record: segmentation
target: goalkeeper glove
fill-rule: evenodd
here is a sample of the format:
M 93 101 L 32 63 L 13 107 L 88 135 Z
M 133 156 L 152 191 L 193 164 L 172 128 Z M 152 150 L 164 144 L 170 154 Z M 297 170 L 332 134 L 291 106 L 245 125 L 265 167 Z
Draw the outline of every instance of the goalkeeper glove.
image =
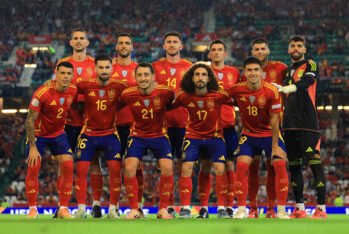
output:
M 297 91 L 297 89 L 296 85 L 293 84 L 285 86 L 282 86 L 275 83 L 272 83 L 278 90 L 281 93 L 287 94 L 292 93 Z

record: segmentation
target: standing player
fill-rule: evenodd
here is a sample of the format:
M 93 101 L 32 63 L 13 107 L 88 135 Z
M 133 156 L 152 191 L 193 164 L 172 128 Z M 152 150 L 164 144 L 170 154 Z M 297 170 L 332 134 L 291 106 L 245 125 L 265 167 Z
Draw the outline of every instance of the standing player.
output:
M 120 218 L 117 206 L 121 189 L 121 165 L 120 144 L 118 134 L 115 125 L 116 112 L 118 99 L 121 93 L 127 86 L 119 80 L 110 78 L 112 71 L 112 60 L 106 55 L 100 55 L 95 58 L 95 63 L 97 78 L 93 78 L 86 80 L 82 80 L 77 83 L 78 92 L 82 94 L 85 105 L 84 111 L 85 117 L 85 124 L 80 135 L 76 153 L 77 157 L 76 180 L 76 194 L 78 202 L 78 210 L 75 216 L 79 218 L 86 217 L 86 197 L 87 183 L 86 179 L 88 174 L 90 163 L 97 150 L 102 151 L 107 162 L 110 176 L 109 179 L 110 204 L 108 214 L 109 218 Z
M 170 144 L 168 140 L 165 117 L 167 105 L 171 103 L 174 97 L 173 91 L 166 86 L 160 85 L 156 86 L 155 81 L 154 70 L 150 63 L 140 63 L 136 69 L 136 78 L 138 86 L 129 88 L 124 91 L 121 96 L 121 102 L 126 103 L 130 108 L 133 114 L 134 118 L 128 143 L 127 155 L 125 161 L 125 175 L 124 179 L 127 195 L 130 203 L 131 211 L 126 217 L 130 219 L 140 218 L 141 214 L 139 210 L 138 201 L 138 182 L 136 176 L 136 170 L 146 150 L 150 149 L 158 160 L 161 172 L 160 185 L 160 194 L 159 211 L 157 217 L 161 219 L 170 219 L 174 217 L 167 212 L 168 202 L 173 190 L 173 165 Z
M 264 39 L 257 39 L 251 42 L 251 54 L 262 62 L 262 78 L 266 81 L 270 83 L 276 83 L 280 85 L 282 84 L 286 71 L 287 67 L 284 63 L 277 61 L 270 61 L 268 57 L 270 53 L 268 42 Z M 257 201 L 257 196 L 259 188 L 259 171 L 261 152 L 258 152 L 250 166 L 249 181 L 249 195 L 250 205 L 249 218 L 258 218 Z M 275 174 L 273 166 L 272 168 L 271 162 L 268 157 L 266 165 L 267 165 L 267 199 L 268 197 L 267 207 L 266 218 L 276 218 L 274 207 L 276 197 L 275 186 Z M 282 115 L 282 111 L 280 114 Z
M 180 51 L 183 49 L 182 38 L 181 34 L 172 31 L 165 34 L 164 39 L 164 43 L 163 48 L 166 54 L 166 57 L 154 62 L 153 65 L 155 72 L 155 78 L 157 83 L 163 85 L 167 86 L 174 90 L 176 94 L 180 90 L 180 85 L 183 75 L 193 64 L 188 61 L 180 58 Z M 183 139 L 185 134 L 185 128 L 188 123 L 188 113 L 185 108 L 182 107 L 177 109 L 173 110 L 167 112 L 166 117 L 168 124 L 168 132 L 172 149 L 172 154 L 179 160 L 181 156 L 181 148 L 183 143 Z M 174 204 L 174 200 L 173 194 L 170 199 L 169 206 L 169 213 L 174 214 L 174 210 L 173 206 Z
M 317 192 L 318 205 L 316 210 L 312 217 L 315 218 L 327 218 L 325 203 L 326 199 L 326 181 L 319 153 L 320 142 L 320 138 L 318 122 L 316 110 L 316 92 L 319 73 L 317 65 L 314 61 L 305 59 L 306 48 L 304 37 L 295 35 L 289 39 L 288 53 L 290 56 L 293 64 L 288 68 L 283 88 L 282 85 L 278 87 L 279 91 L 286 94 L 285 103 L 285 108 L 283 126 L 285 141 L 288 155 L 292 186 L 296 201 L 296 207 L 291 216 L 293 218 L 306 218 L 306 214 L 303 195 L 304 184 L 302 174 L 302 166 L 304 161 L 308 162 L 314 176 Z
M 232 209 L 234 198 L 234 194 L 233 187 L 235 175 L 234 170 L 233 154 L 237 147 L 238 143 L 238 138 L 235 129 L 235 112 L 234 107 L 227 105 L 222 105 L 221 114 L 221 122 L 227 151 L 226 154 L 226 162 L 228 182 L 228 188 L 226 209 L 229 216 L 233 217 L 233 209 Z M 228 89 L 238 82 L 240 74 L 237 68 L 225 65 L 224 61 L 227 55 L 226 50 L 226 46 L 224 42 L 220 40 L 215 40 L 210 43 L 208 56 L 211 61 L 211 67 L 218 81 L 219 87 L 222 89 Z M 209 160 L 202 159 L 198 182 L 199 186 L 200 205 L 202 208 L 200 209 L 198 218 L 208 218 L 208 207 L 210 188 L 211 188 L 210 181 L 210 172 L 211 166 Z
M 192 66 L 185 74 L 181 83 L 181 87 L 184 92 L 180 92 L 174 101 L 174 107 L 179 106 L 185 107 L 189 111 L 190 121 L 186 129 L 185 139 L 183 144 L 182 163 L 181 177 L 179 182 L 180 188 L 180 196 L 181 208 L 179 218 L 191 218 L 190 204 L 192 191 L 192 175 L 194 164 L 199 158 L 199 154 L 204 151 L 209 157 L 213 164 L 216 176 L 216 186 L 218 213 L 218 218 L 227 218 L 229 217 L 225 209 L 227 190 L 227 178 L 225 170 L 225 163 L 226 147 L 223 138 L 223 132 L 221 126 L 220 114 L 222 104 L 228 102 L 229 98 L 228 94 L 224 91 L 219 89 L 218 83 L 211 68 L 204 64 L 199 63 Z
M 286 155 L 284 143 L 280 137 L 279 126 L 279 114 L 281 111 L 281 105 L 279 93 L 275 87 L 262 79 L 262 65 L 260 60 L 254 57 L 250 57 L 244 60 L 244 75 L 248 81 L 239 83 L 228 90 L 233 97 L 240 111 L 243 128 L 242 134 L 239 141 L 239 145 L 237 151 L 237 165 L 236 176 L 234 186 L 238 204 L 238 210 L 234 217 L 238 219 L 247 218 L 246 207 L 246 203 L 248 188 L 248 181 L 249 167 L 253 160 L 253 158 L 258 152 L 265 151 L 267 157 L 271 157 L 272 163 L 275 173 L 275 180 L 276 194 L 278 202 L 278 208 L 277 217 L 285 219 L 289 218 L 285 210 L 288 193 L 288 179 L 286 167 Z
M 53 154 L 59 162 L 61 174 L 61 181 L 59 189 L 61 192 L 59 195 L 60 207 L 57 215 L 61 218 L 72 218 L 67 207 L 72 193 L 73 177 L 73 163 L 72 152 L 64 128 L 66 121 L 67 113 L 75 99 L 77 91 L 75 87 L 70 85 L 73 77 L 73 65 L 68 62 L 61 62 L 57 65 L 56 80 L 40 87 L 35 91 L 30 105 L 26 123 L 27 138 L 28 144 L 27 149 L 28 163 L 28 167 L 25 184 L 26 184 L 26 194 L 30 208 L 28 218 L 36 218 L 38 214 L 37 207 L 37 196 L 39 189 L 39 183 L 38 178 L 41 165 L 41 156 L 44 152 L 45 148 L 48 146 Z

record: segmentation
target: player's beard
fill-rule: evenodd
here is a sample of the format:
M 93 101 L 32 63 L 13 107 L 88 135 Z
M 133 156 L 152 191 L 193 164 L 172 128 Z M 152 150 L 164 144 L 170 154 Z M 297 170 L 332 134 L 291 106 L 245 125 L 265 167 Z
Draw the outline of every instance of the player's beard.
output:
M 195 88 L 199 89 L 203 89 L 207 87 L 207 83 L 202 82 L 198 82 L 195 84 Z M 203 85 L 198 85 L 201 84 Z
M 127 54 L 118 53 L 118 55 L 122 58 L 126 58 L 130 56 L 130 52 L 125 53 Z
M 302 59 L 304 55 L 304 54 L 299 52 L 297 53 L 292 53 L 291 56 L 292 60 L 294 60 L 296 62 Z
M 99 79 L 104 82 L 108 81 L 110 78 L 110 76 L 105 77 L 101 76 L 98 76 Z M 104 75 L 103 73 L 102 75 Z
M 167 56 L 168 55 L 172 57 L 174 57 L 178 55 L 179 53 L 179 51 L 178 51 L 174 53 L 167 52 Z

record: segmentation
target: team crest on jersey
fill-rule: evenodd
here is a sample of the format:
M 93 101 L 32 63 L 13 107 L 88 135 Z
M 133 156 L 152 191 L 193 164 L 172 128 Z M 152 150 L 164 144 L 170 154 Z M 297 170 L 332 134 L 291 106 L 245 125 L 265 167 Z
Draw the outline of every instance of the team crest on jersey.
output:
M 59 99 L 60 105 L 63 105 L 65 101 L 65 98 L 63 97 Z
M 207 107 L 208 107 L 210 111 L 214 110 L 215 103 L 214 100 L 211 99 L 207 101 Z
M 145 106 L 148 107 L 149 107 L 150 101 L 149 99 L 144 99 L 143 101 Z
M 174 68 L 170 68 L 170 73 L 172 76 L 176 73 L 176 69 Z
M 73 100 L 72 96 L 69 96 L 67 99 L 67 105 L 71 106 L 70 105 L 72 104 Z
M 218 76 L 219 80 L 222 80 L 224 76 L 224 74 L 222 73 L 218 73 Z
M 277 74 L 275 70 L 271 70 L 269 73 L 269 75 L 271 79 L 271 80 L 275 80 Z
M 199 108 L 203 108 L 204 104 L 205 103 L 201 100 L 200 100 L 198 101 L 197 102 L 197 103 L 199 107 Z
M 127 70 L 122 70 L 122 76 L 125 77 L 127 76 L 128 72 Z
M 115 97 L 115 89 L 111 89 L 109 90 L 108 91 L 108 98 L 110 99 L 114 99 Z
M 297 73 L 298 78 L 299 77 L 302 77 L 304 72 L 304 70 L 299 70 Z
M 266 72 L 263 71 L 261 74 L 263 79 L 267 78 L 266 77 Z
M 82 74 L 83 68 L 81 67 L 77 67 L 77 69 L 76 69 L 79 76 Z
M 155 108 L 159 108 L 161 104 L 161 100 L 160 97 L 156 96 L 155 98 L 154 96 L 153 103 Z
M 255 100 L 255 96 L 249 96 L 249 100 L 251 104 L 253 104 Z
M 102 98 L 105 94 L 105 90 L 99 90 L 99 96 Z
M 266 104 L 266 100 L 265 96 L 261 96 L 257 99 L 259 100 L 257 101 L 260 108 L 264 108 L 265 104 Z

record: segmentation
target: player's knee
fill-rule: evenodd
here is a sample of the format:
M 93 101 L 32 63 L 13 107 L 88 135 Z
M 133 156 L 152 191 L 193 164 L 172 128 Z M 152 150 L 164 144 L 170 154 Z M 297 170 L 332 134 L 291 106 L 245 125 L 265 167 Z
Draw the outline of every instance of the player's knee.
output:
M 213 164 L 214 166 L 216 176 L 217 175 L 224 175 L 225 173 L 225 164 L 223 163 L 217 162 Z
M 193 168 L 193 164 L 191 163 L 182 163 L 181 177 L 182 176 L 187 177 L 192 176 Z
M 234 161 L 228 160 L 226 162 L 226 170 L 229 171 L 234 171 Z
M 200 171 L 207 174 L 210 173 L 211 168 L 211 164 L 209 160 L 203 160 L 199 163 L 201 163 L 200 167 Z
M 132 165 L 125 164 L 125 176 L 127 177 L 131 177 L 136 176 L 137 166 L 136 167 Z

